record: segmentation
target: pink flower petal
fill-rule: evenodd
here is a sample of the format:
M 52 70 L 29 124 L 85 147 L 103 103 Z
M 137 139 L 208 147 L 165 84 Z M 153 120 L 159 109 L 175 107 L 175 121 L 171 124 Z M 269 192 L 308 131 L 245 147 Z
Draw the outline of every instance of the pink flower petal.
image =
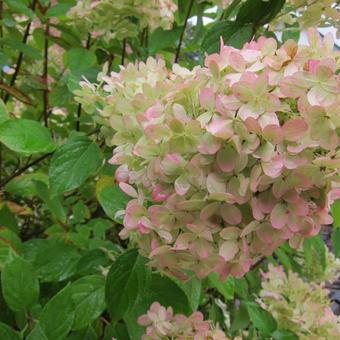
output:
M 223 242 L 219 249 L 219 255 L 223 257 L 225 261 L 229 261 L 233 259 L 239 251 L 238 241 L 233 241 L 229 240 L 224 242 Z
M 277 229 L 281 229 L 286 225 L 288 221 L 288 217 L 287 210 L 284 204 L 280 203 L 278 203 L 274 208 L 271 213 L 270 218 L 271 223 L 273 227 Z

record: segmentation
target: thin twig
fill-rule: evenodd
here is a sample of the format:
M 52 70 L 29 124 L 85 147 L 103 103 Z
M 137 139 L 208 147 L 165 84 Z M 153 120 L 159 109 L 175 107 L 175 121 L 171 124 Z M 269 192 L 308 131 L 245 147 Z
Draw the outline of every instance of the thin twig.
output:
M 10 86 L 14 86 L 15 83 L 20 70 L 21 65 L 23 60 L 24 53 L 22 52 L 20 52 L 17 61 L 15 71 L 11 79 Z M 25 44 L 26 44 L 30 33 L 30 30 L 32 21 L 31 21 L 27 24 L 23 39 L 22 43 Z M 36 0 L 33 0 L 31 8 L 33 12 L 34 11 L 36 6 Z M 5 104 L 6 103 L 10 97 L 10 93 L 7 93 L 4 99 Z
M 184 38 L 184 34 L 186 29 L 188 20 L 190 16 L 191 11 L 193 6 L 194 0 L 191 0 L 189 6 L 184 23 L 182 31 L 180 37 L 176 52 L 174 62 L 177 63 L 179 58 L 181 48 L 183 39 Z
M 52 155 L 54 153 L 52 152 L 47 154 L 46 154 L 29 163 L 21 168 L 20 168 L 7 178 L 3 181 L 0 185 L 1 188 L 9 182 L 9 181 L 25 172 L 26 170 L 35 165 L 39 163 L 43 160 Z

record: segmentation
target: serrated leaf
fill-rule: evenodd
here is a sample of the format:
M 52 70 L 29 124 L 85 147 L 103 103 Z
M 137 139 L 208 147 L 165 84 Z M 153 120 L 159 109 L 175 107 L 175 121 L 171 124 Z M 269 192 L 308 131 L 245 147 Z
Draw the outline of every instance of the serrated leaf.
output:
M 215 22 L 206 32 L 203 39 L 202 46 L 202 51 L 211 54 L 219 51 L 220 45 L 220 40 L 222 36 L 225 45 L 229 45 L 237 48 L 241 48 L 244 44 L 252 38 L 253 34 L 253 29 L 251 25 L 243 25 L 236 22 L 229 21 Z
M 325 245 L 322 239 L 318 235 L 316 236 L 310 237 L 305 239 L 303 245 L 304 254 L 306 271 L 309 272 L 313 272 L 313 267 L 316 266 L 321 267 L 319 268 L 325 269 L 326 267 L 326 252 Z
M 279 12 L 283 6 L 286 0 L 269 0 L 265 1 L 261 0 L 248 0 L 243 3 L 237 15 L 236 22 L 246 24 L 251 23 L 255 25 L 263 25 L 271 21 Z
M 95 319 L 101 315 L 105 308 L 105 280 L 102 276 L 98 275 L 93 275 L 84 277 L 76 281 L 70 286 L 72 303 L 75 305 L 74 312 L 75 314 L 72 329 L 75 330 L 79 330 L 91 324 Z
M 17 13 L 20 13 L 25 15 L 30 18 L 34 17 L 33 16 L 33 11 L 29 8 L 26 6 L 25 2 L 16 0 L 5 0 L 6 3 L 11 10 Z
M 7 109 L 3 101 L 0 98 L 0 124 L 1 124 L 10 119 L 10 118 L 7 112 Z
M 44 240 L 34 240 L 42 242 L 31 242 L 31 247 L 34 247 L 26 257 L 33 265 L 37 274 L 41 279 L 42 282 L 60 282 L 70 277 L 76 273 L 77 264 L 80 258 L 81 257 L 77 248 L 71 245 Z
M 246 302 L 246 305 L 247 309 L 250 319 L 254 325 L 260 332 L 262 335 L 267 337 L 269 336 L 276 330 L 277 326 L 275 319 L 272 317 L 270 313 L 260 307 L 257 303 L 251 302 Z
M 297 335 L 296 335 L 292 332 L 288 330 L 283 330 L 277 329 L 272 335 L 273 340 L 297 340 L 299 339 Z
M 234 280 L 231 276 L 224 281 L 220 281 L 217 274 L 213 273 L 211 274 L 210 274 L 208 278 L 210 286 L 211 286 L 217 289 L 219 293 L 223 295 L 226 300 L 229 300 L 234 298 L 235 285 Z
M 114 219 L 117 211 L 125 209 L 128 202 L 131 198 L 124 193 L 114 181 L 113 176 L 102 176 L 98 181 L 96 185 L 96 195 L 99 202 L 108 217 Z
M 0 339 L 3 340 L 21 340 L 21 337 L 20 337 L 18 332 L 15 331 L 7 325 L 1 322 L 0 323 Z
M 69 68 L 72 74 L 80 76 L 92 67 L 97 64 L 97 58 L 94 52 L 84 48 L 79 47 L 75 47 L 70 49 L 64 54 L 63 59 L 64 64 Z
M 40 123 L 32 120 L 22 119 L 16 119 L 14 120 L 9 120 L 0 125 L 0 141 L 10 149 L 15 152 L 27 154 L 42 153 L 46 153 L 50 152 L 54 150 L 55 146 L 52 140 L 50 132 L 47 128 L 43 127 Z
M 46 338 L 50 340 L 54 339 L 63 340 L 67 335 L 71 329 L 74 321 L 75 312 L 74 311 L 74 306 L 70 303 L 71 293 L 67 286 L 59 292 L 50 300 L 47 303 L 44 307 L 39 318 L 39 326 L 41 330 L 40 333 L 42 332 Z M 31 340 L 37 340 L 41 338 L 38 337 L 32 337 Z M 36 332 L 39 334 L 37 330 L 34 329 L 31 333 Z
M 339 257 L 340 255 L 340 229 L 338 228 L 337 228 L 332 231 L 332 235 L 331 239 L 332 239 L 333 250 L 336 257 Z
M 26 311 L 38 301 L 39 293 L 39 282 L 37 277 L 31 264 L 20 257 L 18 257 L 5 266 L 1 276 L 1 286 L 3 295 L 6 302 L 11 309 L 15 311 Z
M 62 204 L 60 196 L 56 195 L 51 195 L 50 191 L 46 183 L 45 183 L 41 181 L 33 180 L 35 187 L 36 192 L 39 198 L 42 199 L 45 204 L 47 208 L 58 220 L 62 222 L 66 222 L 66 213 L 64 208 Z
M 333 226 L 336 228 L 340 227 L 340 200 L 336 200 L 332 205 L 331 208 L 331 212 L 333 220 Z
M 114 264 L 111 267 L 107 277 L 106 286 L 106 298 L 107 308 L 111 315 L 113 322 L 120 320 L 133 305 L 139 293 L 144 287 L 149 271 L 145 264 L 147 260 L 139 255 L 137 249 L 132 249 L 118 257 Z
M 70 138 L 67 142 L 56 150 L 52 157 L 49 171 L 49 175 L 51 190 L 54 194 L 62 193 L 76 189 L 84 183 L 88 177 L 92 174 L 102 165 L 103 159 L 102 153 L 98 145 L 85 136 L 76 136 Z
M 33 196 L 37 194 L 36 187 L 34 181 L 38 181 L 42 182 L 46 184 L 48 183 L 48 177 L 45 173 L 37 172 L 35 173 L 26 174 L 13 178 L 11 181 L 7 183 L 5 187 L 5 191 L 11 194 L 19 196 L 24 196 L 24 197 L 28 196 Z
M 197 310 L 199 305 L 202 291 L 202 284 L 201 280 L 194 275 L 191 275 L 191 277 L 185 281 L 179 280 L 181 279 L 172 278 L 175 282 L 185 293 L 190 303 L 190 306 L 192 310 Z
M 5 45 L 10 47 L 21 52 L 32 59 L 35 60 L 41 59 L 42 55 L 39 50 L 29 45 L 24 43 L 17 39 L 4 38 L 0 38 L 0 43 L 1 45 Z

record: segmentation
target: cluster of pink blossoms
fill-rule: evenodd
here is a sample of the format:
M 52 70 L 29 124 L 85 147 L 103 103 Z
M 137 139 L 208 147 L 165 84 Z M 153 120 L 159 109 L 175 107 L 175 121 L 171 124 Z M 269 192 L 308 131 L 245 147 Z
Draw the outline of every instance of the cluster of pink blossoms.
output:
M 340 195 L 336 185 L 339 180 L 340 157 L 338 132 L 340 127 L 340 79 L 336 72 L 340 54 L 333 52 L 333 39 L 329 34 L 322 41 L 316 30 L 309 29 L 309 46 L 298 46 L 291 39 L 278 48 L 276 40 L 262 37 L 245 45 L 242 49 L 222 45 L 220 53 L 207 56 L 204 67 L 196 67 L 191 71 L 176 65 L 168 72 L 162 60 L 149 59 L 146 63 L 132 64 L 108 77 L 101 73 L 99 85 L 83 82 L 81 91 L 77 93 L 79 101 L 88 112 L 97 111 L 96 120 L 104 125 L 108 145 L 115 146 L 110 163 L 120 165 L 116 172 L 116 178 L 122 190 L 132 197 L 125 210 L 124 227 L 119 236 L 138 242 L 141 252 L 150 258 L 153 266 L 184 279 L 186 270 L 194 271 L 200 278 L 217 271 L 222 277 L 232 275 L 239 277 L 247 273 L 252 265 L 262 257 L 270 255 L 283 242 L 288 241 L 292 247 L 299 247 L 303 239 L 318 233 L 321 225 L 331 223 L 329 204 Z
M 213 328 L 211 323 L 209 321 L 205 321 L 202 312 L 194 312 L 191 316 L 187 317 L 185 315 L 173 313 L 172 307 L 165 308 L 157 302 L 154 302 L 150 307 L 146 314 L 139 317 L 138 322 L 141 325 L 146 327 L 146 333 L 142 336 L 142 340 L 149 340 L 172 339 L 183 340 L 187 339 L 202 340 L 210 339 L 213 340 L 228 340 L 223 331 L 217 328 Z

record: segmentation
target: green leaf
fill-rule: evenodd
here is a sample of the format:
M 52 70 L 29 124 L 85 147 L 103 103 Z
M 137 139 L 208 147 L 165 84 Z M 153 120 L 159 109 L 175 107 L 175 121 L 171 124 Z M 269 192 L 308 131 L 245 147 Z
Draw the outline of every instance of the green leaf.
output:
M 245 302 L 241 299 L 240 304 L 238 307 L 232 306 L 231 314 L 232 318 L 232 322 L 231 324 L 230 331 L 233 333 L 239 333 L 240 330 L 247 328 L 250 322 L 249 317 L 249 316 Z
M 336 257 L 339 257 L 340 255 L 340 229 L 338 228 L 337 228 L 332 231 L 332 235 L 331 239 L 332 239 L 333 250 Z
M 271 21 L 279 12 L 283 6 L 286 0 L 269 0 L 265 1 L 261 0 L 248 0 L 244 2 L 239 11 L 237 16 L 236 21 L 242 24 L 247 24 L 252 23 L 257 26 L 259 25 L 263 25 Z
M 234 298 L 235 284 L 234 280 L 231 276 L 224 281 L 220 281 L 218 275 L 214 273 L 213 273 L 208 276 L 209 283 L 212 287 L 216 288 L 219 293 L 223 295 L 226 300 L 230 300 Z
M 3 340 L 21 340 L 21 338 L 18 333 L 11 328 L 7 325 L 3 323 L 0 322 L 0 339 Z
M 76 47 L 77 48 L 72 48 L 65 53 L 63 57 L 63 62 L 70 70 L 74 75 L 81 75 L 97 64 L 97 58 L 94 52 L 84 48 Z
M 332 204 L 331 208 L 331 212 L 333 219 L 333 227 L 338 228 L 340 227 L 340 200 L 337 200 Z
M 113 321 L 115 322 L 123 318 L 128 309 L 132 307 L 140 292 L 145 286 L 149 270 L 146 266 L 146 259 L 138 255 L 138 251 L 136 249 L 132 249 L 117 258 L 115 262 L 111 267 L 107 277 L 106 286 L 106 298 L 107 308 L 111 315 Z
M 35 247 L 31 250 L 30 255 L 27 259 L 33 264 L 37 274 L 43 282 L 57 282 L 62 281 L 70 277 L 76 273 L 77 264 L 81 256 L 80 255 L 77 248 L 71 245 L 44 240 L 34 240 L 30 242 L 30 247 Z
M 107 216 L 114 220 L 117 211 L 125 209 L 128 202 L 131 198 L 124 193 L 119 187 L 119 186 L 115 184 L 112 176 L 102 176 L 96 185 L 96 195 L 99 202 Z
M 71 294 L 71 300 L 75 307 L 74 312 L 75 314 L 72 329 L 77 330 L 84 328 L 92 323 L 95 319 L 101 315 L 105 308 L 105 280 L 102 276 L 98 275 L 93 275 L 84 277 L 76 281 L 70 286 Z
M 44 182 L 33 180 L 37 194 L 38 195 L 40 199 L 42 199 L 45 204 L 47 209 L 60 221 L 64 223 L 66 222 L 66 213 L 61 201 L 61 198 L 58 196 L 52 196 L 48 187 Z
M 44 332 L 41 327 L 39 322 L 38 322 L 33 329 L 29 334 L 26 339 L 27 340 L 49 340 Z
M 317 236 L 306 238 L 304 241 L 303 246 L 305 261 L 306 272 L 313 272 L 313 268 L 314 266 L 318 266 L 323 269 L 327 268 L 326 267 L 326 252 L 325 245 L 322 239 L 317 234 Z
M 250 319 L 254 325 L 260 332 L 263 336 L 269 336 L 274 332 L 277 327 L 276 321 L 275 320 L 271 315 L 270 313 L 260 307 L 257 303 L 253 302 L 246 302 L 246 305 L 247 309 Z
M 102 153 L 98 145 L 85 136 L 76 136 L 70 138 L 67 142 L 56 150 L 52 157 L 49 171 L 49 175 L 52 193 L 62 193 L 76 189 L 84 183 L 88 177 L 92 174 L 102 165 L 103 159 Z
M 184 281 L 180 280 L 181 279 L 172 278 L 176 283 L 185 293 L 190 303 L 190 306 L 192 310 L 197 310 L 199 305 L 201 296 L 202 288 L 202 283 L 200 279 L 198 278 L 193 274 L 190 278 Z
M 281 263 L 284 267 L 286 271 L 290 271 L 291 270 L 298 273 L 301 273 L 301 265 L 298 264 L 294 259 L 291 253 L 287 252 L 284 246 L 283 245 L 275 250 L 275 254 Z
M 246 299 L 247 298 L 249 293 L 249 289 L 247 281 L 244 277 L 240 278 L 234 278 L 234 282 L 235 292 L 238 296 L 244 299 Z
M 220 39 L 222 36 L 225 45 L 233 46 L 237 48 L 241 48 L 244 44 L 252 38 L 253 34 L 253 29 L 251 25 L 243 25 L 236 22 L 227 21 L 223 21 L 214 23 L 206 32 L 203 39 L 202 46 L 202 51 L 211 54 L 219 51 L 220 45 Z
M 48 129 L 44 127 L 38 122 L 30 120 L 24 119 L 16 119 L 14 120 L 9 120 L 0 125 L 0 141 L 10 149 L 13 151 L 26 154 L 45 153 L 53 151 L 55 147 Z
M 38 324 L 41 329 L 39 333 L 35 329 L 37 326 L 33 329 L 32 333 L 36 332 L 38 336 L 32 337 L 31 336 L 30 340 L 40 340 L 41 338 L 39 334 L 40 333 L 44 334 L 45 337 L 50 340 L 56 339 L 61 340 L 65 338 L 71 329 L 73 324 L 75 315 L 74 306 L 70 302 L 71 296 L 71 292 L 68 286 L 63 289 L 50 300 L 47 303 L 44 307 L 39 318 L 39 322 Z
M 296 27 L 295 27 L 292 25 L 290 25 L 283 31 L 282 36 L 282 42 L 284 42 L 290 39 L 292 39 L 297 42 L 299 41 L 300 35 L 300 28 L 297 23 Z
M 10 210 L 6 204 L 0 204 L 0 216 L 1 226 L 5 227 L 9 229 L 15 233 L 18 233 L 18 227 L 17 222 L 14 215 Z
M 51 7 L 50 7 L 46 13 L 46 17 L 57 17 L 66 15 L 68 11 L 72 6 L 72 4 L 70 3 L 57 3 L 57 4 Z
M 24 1 L 16 0 L 5 0 L 6 3 L 12 11 L 23 14 L 31 18 L 33 17 L 33 11 L 29 8 L 27 6 Z
M 26 311 L 38 301 L 39 293 L 39 282 L 31 264 L 20 257 L 18 257 L 5 266 L 1 276 L 1 285 L 4 298 L 10 308 L 15 311 Z
M 93 327 L 88 327 L 88 328 L 81 330 L 73 332 L 72 333 L 68 335 L 67 340 L 98 340 L 98 335 L 94 329 Z M 118 338 L 117 340 L 119 340 Z
M 296 335 L 292 332 L 288 330 L 283 330 L 277 329 L 272 335 L 273 340 L 297 340 L 299 339 L 297 335 Z
M 6 264 L 10 262 L 17 257 L 17 255 L 15 251 L 11 245 L 10 246 L 8 242 L 9 241 L 0 239 L 0 270 L 2 270 Z
M 188 298 L 184 291 L 171 279 L 165 276 L 163 276 L 157 273 L 153 273 L 150 279 L 143 290 L 138 295 L 135 304 L 129 310 L 124 317 L 124 320 L 127 326 L 129 334 L 131 339 L 140 339 L 145 329 L 138 325 L 137 325 L 136 321 L 140 315 L 145 314 L 153 302 L 157 301 L 162 305 L 166 307 L 171 306 L 175 313 L 179 313 L 188 315 L 192 312 Z
M 7 112 L 7 109 L 3 101 L 0 98 L 0 125 L 6 121 L 10 119 L 10 118 Z
M 42 55 L 39 50 L 29 45 L 24 43 L 17 39 L 5 38 L 0 38 L 0 43 L 1 45 L 5 45 L 24 54 L 34 60 L 36 60 L 41 59 Z
M 36 187 L 34 181 L 40 181 L 46 184 L 48 183 L 48 176 L 45 174 L 40 172 L 36 172 L 36 173 L 25 174 L 14 178 L 9 182 L 7 183 L 5 187 L 5 191 L 11 194 L 19 196 L 28 197 L 36 195 L 37 193 Z
M 172 48 L 173 49 L 175 45 L 176 47 L 176 42 L 179 38 L 180 32 L 181 34 L 182 27 L 177 26 L 170 30 L 164 30 L 161 28 L 157 28 L 151 35 L 149 39 L 149 43 L 148 48 L 151 54 L 153 54 L 160 51 L 160 50 L 168 48 Z

